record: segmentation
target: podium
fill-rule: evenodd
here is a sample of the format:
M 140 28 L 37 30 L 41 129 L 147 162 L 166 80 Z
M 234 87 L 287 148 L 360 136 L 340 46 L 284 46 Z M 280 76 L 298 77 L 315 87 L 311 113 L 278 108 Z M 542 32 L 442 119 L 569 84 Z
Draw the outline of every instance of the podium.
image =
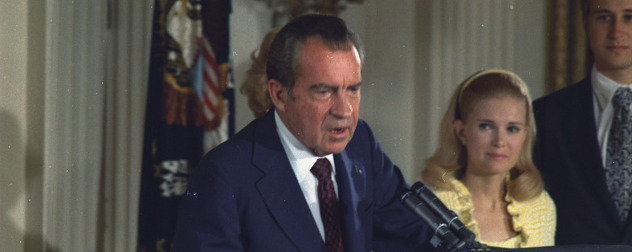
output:
M 558 246 L 545 247 L 523 248 L 512 249 L 500 248 L 490 248 L 486 250 L 481 250 L 475 249 L 471 250 L 467 249 L 458 251 L 483 251 L 498 252 L 496 251 L 504 252 L 502 251 L 511 252 L 574 252 L 632 252 L 632 246 L 626 245 L 562 245 Z
M 455 213 L 446 207 L 436 195 L 421 182 L 415 182 L 410 189 L 401 193 L 401 202 L 435 232 L 429 243 L 436 249 L 432 251 L 489 251 L 493 252 L 497 251 L 520 252 L 588 252 L 632 252 L 632 245 L 587 244 L 585 245 L 562 245 L 546 247 L 525 248 L 511 249 L 492 247 L 487 247 L 480 243 L 475 241 L 475 235 L 463 224 Z

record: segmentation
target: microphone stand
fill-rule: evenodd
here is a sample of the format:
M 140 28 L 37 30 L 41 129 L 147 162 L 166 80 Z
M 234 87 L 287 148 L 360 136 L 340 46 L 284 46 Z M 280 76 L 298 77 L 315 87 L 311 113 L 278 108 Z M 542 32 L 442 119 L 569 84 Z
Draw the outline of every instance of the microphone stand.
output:
M 465 227 L 457 215 L 443 204 L 440 199 L 421 182 L 416 182 L 409 191 L 402 193 L 401 199 L 404 205 L 433 229 L 435 233 L 430 241 L 431 245 L 436 248 L 448 251 L 461 251 L 465 250 L 474 251 L 478 251 L 489 250 L 486 245 L 479 243 L 475 241 L 475 234 Z

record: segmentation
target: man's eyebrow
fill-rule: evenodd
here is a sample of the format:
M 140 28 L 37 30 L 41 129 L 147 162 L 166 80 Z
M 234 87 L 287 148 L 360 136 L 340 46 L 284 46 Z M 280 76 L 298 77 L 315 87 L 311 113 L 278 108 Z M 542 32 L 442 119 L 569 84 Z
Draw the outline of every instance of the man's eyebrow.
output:
M 310 87 L 310 90 L 321 89 L 330 89 L 335 88 L 334 85 L 329 84 L 325 83 L 316 83 Z
M 599 9 L 591 12 L 591 14 L 599 15 L 606 14 L 612 14 L 614 13 L 610 10 L 606 9 Z M 627 14 L 632 13 L 632 8 L 628 8 L 623 10 L 623 13 Z
M 329 84 L 327 83 L 316 83 L 309 88 L 312 89 L 321 89 L 325 88 L 336 89 L 338 88 L 338 86 Z M 362 82 L 360 82 L 347 86 L 350 87 L 360 87 L 362 84 Z
M 612 12 L 612 11 L 605 9 L 597 9 L 599 10 L 595 10 L 590 13 L 592 14 L 611 14 Z
M 362 84 L 362 82 L 358 82 L 358 83 L 350 85 L 348 86 L 351 87 L 360 87 Z

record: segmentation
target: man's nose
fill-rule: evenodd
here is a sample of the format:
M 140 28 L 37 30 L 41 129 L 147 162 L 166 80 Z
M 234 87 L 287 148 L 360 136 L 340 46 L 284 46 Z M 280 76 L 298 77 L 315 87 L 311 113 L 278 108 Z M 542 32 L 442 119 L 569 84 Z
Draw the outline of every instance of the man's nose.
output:
M 354 109 L 350 101 L 349 97 L 348 97 L 344 94 L 337 94 L 333 100 L 332 102 L 331 111 L 332 114 L 339 117 L 345 117 L 350 116 L 353 112 Z
M 631 32 L 632 26 L 622 18 L 616 18 L 613 22 L 610 30 L 609 33 L 610 38 L 615 39 L 619 38 L 620 37 L 627 32 Z

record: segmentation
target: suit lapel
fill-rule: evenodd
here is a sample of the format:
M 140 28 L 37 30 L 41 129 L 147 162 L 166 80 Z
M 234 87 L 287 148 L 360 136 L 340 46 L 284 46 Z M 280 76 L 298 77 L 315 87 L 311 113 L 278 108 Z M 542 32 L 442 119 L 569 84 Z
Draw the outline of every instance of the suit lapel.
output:
M 262 178 L 256 185 L 267 207 L 267 209 L 287 236 L 295 245 L 301 251 L 309 251 L 315 248 L 324 247 L 324 244 L 306 202 L 291 166 L 283 148 L 276 130 L 273 111 L 271 111 L 265 115 L 260 126 L 256 128 L 255 137 L 256 144 L 254 148 L 254 158 L 253 163 L 265 174 Z
M 624 227 L 622 237 L 621 243 L 625 244 L 632 245 L 632 209 L 631 209 L 629 214 L 628 215 L 628 219 Z
M 366 184 L 364 172 L 365 168 L 361 162 L 356 162 L 349 157 L 346 151 L 341 152 L 343 153 L 334 156 L 336 171 L 336 178 L 338 186 L 338 192 L 341 212 L 343 231 L 343 240 L 346 251 L 366 251 L 365 244 L 367 244 L 365 232 L 369 230 L 369 227 L 364 227 L 363 224 L 368 222 L 364 221 L 367 218 L 365 208 L 360 209 L 363 205 L 359 203 L 365 194 Z
M 580 97 L 579 99 L 573 99 L 573 101 L 590 101 L 586 102 L 574 103 L 568 100 L 564 104 L 566 110 L 563 128 L 568 130 L 570 134 L 565 134 L 565 145 L 570 149 L 569 153 L 577 153 L 581 154 L 570 158 L 578 159 L 574 164 L 589 164 L 580 166 L 586 168 L 581 170 L 584 174 L 585 184 L 592 187 L 592 190 L 601 201 L 601 204 L 607 208 L 610 216 L 618 216 L 614 203 L 607 188 L 606 181 L 601 154 L 597 138 L 597 133 L 593 104 L 593 97 L 592 88 L 588 77 L 578 84 L 576 95 Z M 612 223 L 619 223 L 613 217 Z

